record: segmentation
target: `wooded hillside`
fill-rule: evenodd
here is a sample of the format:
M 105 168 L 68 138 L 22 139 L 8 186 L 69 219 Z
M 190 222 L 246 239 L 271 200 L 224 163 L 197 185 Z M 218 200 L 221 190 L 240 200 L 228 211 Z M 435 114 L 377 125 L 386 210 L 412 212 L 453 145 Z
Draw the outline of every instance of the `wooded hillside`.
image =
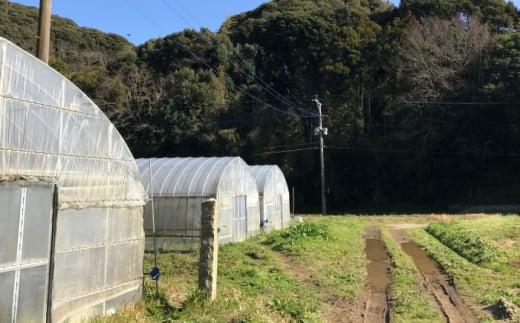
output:
M 325 113 L 324 126 L 328 128 L 325 153 L 328 203 L 330 211 L 369 210 L 397 207 L 443 208 L 451 204 L 477 204 L 518 203 L 520 195 L 520 34 L 516 32 L 519 18 L 518 8 L 502 0 L 402 0 L 399 9 L 381 0 L 273 0 L 255 9 L 229 18 L 218 32 L 186 30 L 135 47 L 120 36 L 79 27 L 70 20 L 52 17 L 51 65 L 82 88 L 108 115 L 125 138 L 136 157 L 177 156 L 241 155 L 249 164 L 276 163 L 285 171 L 290 187 L 296 187 L 296 212 L 318 211 L 320 186 L 318 140 L 312 133 L 318 123 L 316 106 L 312 101 L 317 94 Z M 37 9 L 0 0 L 0 34 L 31 52 L 35 51 Z

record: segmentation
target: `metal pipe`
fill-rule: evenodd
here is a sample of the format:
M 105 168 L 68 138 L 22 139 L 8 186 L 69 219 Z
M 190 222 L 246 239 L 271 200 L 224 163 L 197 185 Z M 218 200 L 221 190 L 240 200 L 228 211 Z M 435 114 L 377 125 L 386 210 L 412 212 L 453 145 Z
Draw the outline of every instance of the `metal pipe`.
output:
M 153 193 L 152 180 L 151 159 L 149 161 L 149 179 L 151 204 L 152 220 L 152 232 L 153 238 L 154 260 L 154 269 L 158 268 L 157 267 L 157 252 L 156 245 L 155 224 L 155 219 L 154 206 Z M 158 295 L 158 279 L 155 279 L 156 285 L 156 298 Z

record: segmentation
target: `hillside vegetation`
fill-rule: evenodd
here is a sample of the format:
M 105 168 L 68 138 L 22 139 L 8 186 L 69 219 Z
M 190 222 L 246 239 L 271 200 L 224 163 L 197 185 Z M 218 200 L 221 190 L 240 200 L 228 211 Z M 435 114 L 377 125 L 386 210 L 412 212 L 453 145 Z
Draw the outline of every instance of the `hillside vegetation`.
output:
M 238 155 L 251 164 L 276 163 L 282 168 L 291 187 L 296 187 L 298 210 L 313 210 L 319 203 L 319 162 L 313 130 L 317 126 L 315 94 L 323 105 L 324 124 L 328 129 L 326 155 L 327 196 L 330 208 L 334 210 L 421 206 L 442 208 L 450 204 L 515 203 L 520 190 L 520 111 L 520 36 L 517 32 L 519 13 L 512 3 L 501 0 L 476 0 L 454 1 L 406 0 L 397 8 L 381 0 L 273 0 L 254 10 L 230 17 L 218 32 L 187 30 L 149 41 L 137 48 L 120 36 L 79 27 L 67 19 L 53 17 L 51 65 L 78 85 L 105 111 L 125 138 L 136 157 L 165 156 Z M 34 53 L 37 10 L 0 0 L 0 35 Z

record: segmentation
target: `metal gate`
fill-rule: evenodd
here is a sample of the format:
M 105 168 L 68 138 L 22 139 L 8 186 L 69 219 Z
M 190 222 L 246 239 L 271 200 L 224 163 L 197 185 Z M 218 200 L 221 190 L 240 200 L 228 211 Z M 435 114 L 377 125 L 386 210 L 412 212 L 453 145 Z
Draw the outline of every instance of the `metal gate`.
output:
M 15 183 L 10 183 L 6 185 L 0 185 L 0 291 L 0 322 L 45 322 L 47 318 L 50 272 L 51 245 L 53 228 L 54 202 L 54 184 L 33 184 L 20 186 Z
M 274 220 L 276 224 L 275 225 L 276 228 L 281 228 L 283 227 L 282 208 L 282 196 L 281 194 L 277 194 L 275 197 L 274 214 L 273 213 Z
M 239 195 L 235 197 L 234 205 L 233 228 L 233 241 L 242 241 L 246 239 L 247 235 L 247 212 L 246 195 Z

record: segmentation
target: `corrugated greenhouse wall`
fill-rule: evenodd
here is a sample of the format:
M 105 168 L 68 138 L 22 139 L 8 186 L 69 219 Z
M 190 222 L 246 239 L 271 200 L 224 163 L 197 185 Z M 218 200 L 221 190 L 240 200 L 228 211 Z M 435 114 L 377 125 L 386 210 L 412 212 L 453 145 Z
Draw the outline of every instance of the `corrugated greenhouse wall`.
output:
M 55 265 L 53 288 L 53 322 L 60 322 L 66 320 L 77 321 L 89 315 L 96 314 L 111 313 L 124 302 L 139 300 L 141 296 L 144 246 L 144 237 L 142 229 L 142 207 L 130 208 L 88 208 L 79 210 L 73 209 L 63 210 L 58 213 L 56 236 Z
M 8 226 L 18 235 L 0 234 L 0 290 L 9 296 L 0 297 L 0 322 L 42 322 L 41 315 L 52 314 L 52 322 L 76 322 L 95 314 L 112 314 L 124 301 L 134 301 L 140 298 L 142 291 L 142 269 L 144 242 L 142 216 L 145 193 L 132 155 L 123 139 L 101 110 L 73 84 L 47 65 L 0 37 L 0 180 L 7 198 L 1 199 L 0 217 L 1 227 L 11 219 L 19 219 Z M 58 191 L 56 204 L 54 197 L 43 198 L 36 193 L 43 184 Z M 51 233 L 42 216 L 42 209 L 49 216 L 49 199 L 54 220 Z M 17 241 L 14 261 L 11 254 L 4 260 L 2 255 L 11 241 Z M 54 247 L 54 253 L 43 258 L 38 250 L 45 245 Z M 38 243 L 32 240 L 44 235 L 43 231 L 47 232 L 47 237 L 54 244 Z M 34 320 L 23 316 L 29 311 L 42 313 Z M 7 203 L 21 201 L 17 207 L 6 208 Z

